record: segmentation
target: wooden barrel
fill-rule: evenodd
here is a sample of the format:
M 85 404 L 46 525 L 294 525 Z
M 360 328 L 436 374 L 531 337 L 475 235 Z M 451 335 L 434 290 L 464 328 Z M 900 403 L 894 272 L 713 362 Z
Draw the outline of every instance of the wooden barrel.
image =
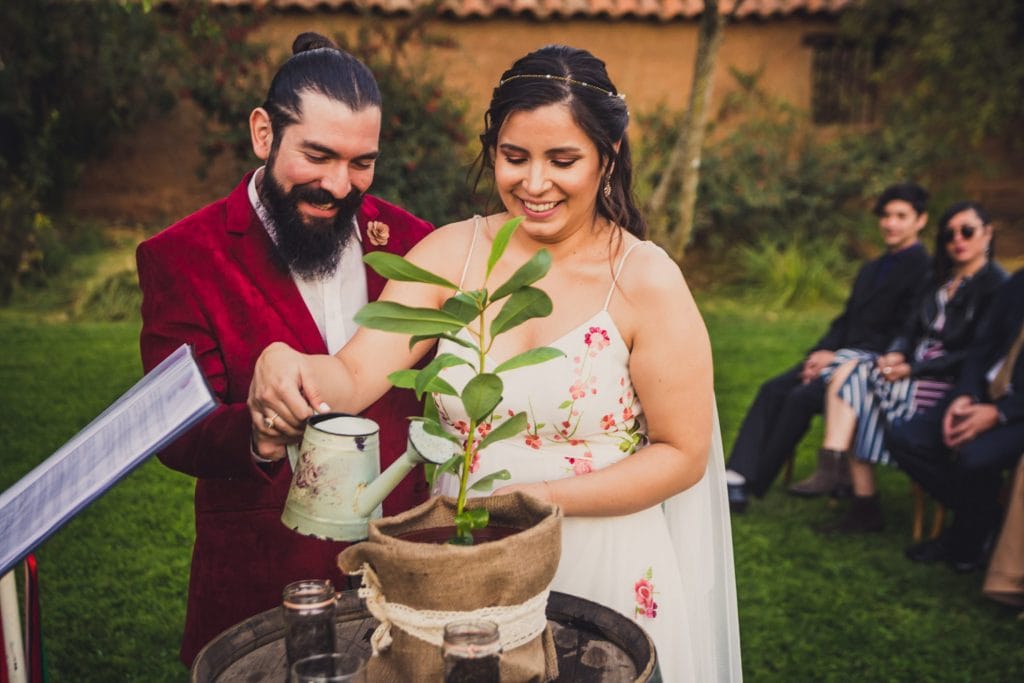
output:
M 584 599 L 552 591 L 546 612 L 552 630 L 558 656 L 559 674 L 557 681 L 584 683 L 642 681 L 661 683 L 654 645 L 649 636 L 635 622 L 608 608 Z M 255 616 L 225 631 L 203 648 L 194 662 L 191 673 L 192 683 L 283 683 L 287 679 L 283 621 L 279 609 L 272 609 Z M 367 658 L 371 653 L 369 638 L 378 623 L 365 609 L 355 590 L 340 593 L 337 611 L 338 651 L 357 651 Z

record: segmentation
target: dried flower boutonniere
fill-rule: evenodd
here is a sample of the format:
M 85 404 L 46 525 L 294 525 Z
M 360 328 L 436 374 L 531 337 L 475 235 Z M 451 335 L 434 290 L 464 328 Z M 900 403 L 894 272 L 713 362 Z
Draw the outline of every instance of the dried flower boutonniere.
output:
M 384 223 L 377 221 L 369 221 L 367 225 L 367 231 L 370 243 L 376 246 L 386 246 L 389 240 L 389 226 Z

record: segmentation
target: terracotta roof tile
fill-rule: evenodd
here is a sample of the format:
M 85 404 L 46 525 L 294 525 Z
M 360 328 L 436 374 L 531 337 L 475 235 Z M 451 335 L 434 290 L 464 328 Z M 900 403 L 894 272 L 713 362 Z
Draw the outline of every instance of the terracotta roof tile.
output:
M 459 18 L 488 17 L 497 14 L 517 16 L 531 16 L 542 19 L 557 17 L 631 17 L 667 20 L 696 18 L 703 10 L 703 0 L 444 0 L 442 12 Z M 721 13 L 734 14 L 738 18 L 784 16 L 795 14 L 838 14 L 855 0 L 721 0 L 719 4 Z M 404 14 L 419 6 L 427 4 L 430 0 L 209 0 L 213 4 L 231 6 L 252 6 L 308 10 L 368 7 L 386 14 Z

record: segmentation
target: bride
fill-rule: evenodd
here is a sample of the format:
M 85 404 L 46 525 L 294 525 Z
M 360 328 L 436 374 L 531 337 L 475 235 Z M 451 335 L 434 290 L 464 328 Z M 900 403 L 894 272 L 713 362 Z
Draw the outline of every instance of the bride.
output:
M 711 352 L 706 329 L 678 266 L 659 248 L 644 239 L 647 227 L 632 197 L 627 104 L 609 79 L 603 62 L 584 50 L 550 45 L 524 56 L 505 72 L 493 92 L 482 135 L 481 172 L 490 171 L 505 211 L 448 225 L 427 236 L 406 258 L 470 291 L 482 285 L 492 240 L 499 226 L 512 217 L 524 217 L 491 277 L 500 283 L 542 247 L 551 252 L 552 267 L 537 284 L 554 301 L 551 316 L 525 322 L 497 338 L 487 354 L 497 363 L 536 346 L 553 346 L 565 352 L 561 358 L 503 373 L 506 389 L 492 421 L 525 409 L 529 422 L 526 432 L 481 450 L 476 475 L 507 468 L 513 479 L 495 493 L 519 490 L 559 505 L 564 513 L 562 559 L 552 589 L 594 600 L 635 619 L 653 638 L 665 681 L 738 681 L 742 678 L 731 540 L 721 445 L 714 398 Z M 265 349 L 257 364 L 249 399 L 257 451 L 262 457 L 283 458 L 282 437 L 298 437 L 304 421 L 316 409 L 358 413 L 388 389 L 388 373 L 412 365 L 431 350 L 429 340 L 409 348 L 407 337 L 363 328 L 336 356 L 306 356 L 278 342 Z M 380 298 L 411 306 L 439 308 L 451 291 L 432 285 L 391 281 Z M 435 395 L 438 412 L 449 431 L 465 439 L 468 420 L 459 403 Z M 470 376 L 465 365 L 447 368 L 443 377 L 459 391 Z M 463 347 L 443 339 L 438 352 L 465 353 Z M 442 492 L 451 493 L 456 483 L 441 480 Z

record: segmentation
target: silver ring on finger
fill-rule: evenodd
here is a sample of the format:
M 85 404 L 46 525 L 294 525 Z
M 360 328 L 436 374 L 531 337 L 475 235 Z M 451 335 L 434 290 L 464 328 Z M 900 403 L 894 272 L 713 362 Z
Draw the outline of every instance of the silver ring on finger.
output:
M 273 413 L 269 416 L 265 417 L 264 422 L 266 429 L 270 430 L 274 429 L 274 425 L 277 418 L 279 417 L 277 413 Z

